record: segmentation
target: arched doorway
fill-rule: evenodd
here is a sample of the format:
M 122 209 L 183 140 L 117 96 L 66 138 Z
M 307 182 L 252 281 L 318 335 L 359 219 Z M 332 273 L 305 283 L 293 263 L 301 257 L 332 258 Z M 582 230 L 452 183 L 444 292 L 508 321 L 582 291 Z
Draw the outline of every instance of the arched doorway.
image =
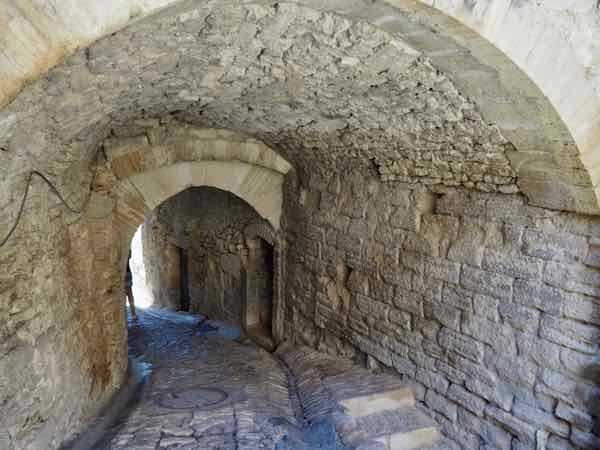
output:
M 244 301 L 243 320 L 246 330 L 251 337 L 257 337 L 261 342 L 265 342 L 269 348 L 273 346 L 272 320 L 273 312 L 274 282 L 274 249 L 272 245 L 263 239 L 257 237 L 247 241 L 248 251 L 246 267 L 243 276 L 243 297 Z

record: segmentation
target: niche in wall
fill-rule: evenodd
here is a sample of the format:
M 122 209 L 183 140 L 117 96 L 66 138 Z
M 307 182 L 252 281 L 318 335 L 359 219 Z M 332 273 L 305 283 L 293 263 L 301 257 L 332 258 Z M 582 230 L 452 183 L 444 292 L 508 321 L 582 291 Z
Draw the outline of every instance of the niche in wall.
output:
M 274 289 L 274 249 L 272 245 L 259 237 L 247 240 L 247 260 L 242 279 L 243 311 L 243 321 L 244 327 L 249 336 L 262 346 L 268 349 L 274 349 L 272 325 Z

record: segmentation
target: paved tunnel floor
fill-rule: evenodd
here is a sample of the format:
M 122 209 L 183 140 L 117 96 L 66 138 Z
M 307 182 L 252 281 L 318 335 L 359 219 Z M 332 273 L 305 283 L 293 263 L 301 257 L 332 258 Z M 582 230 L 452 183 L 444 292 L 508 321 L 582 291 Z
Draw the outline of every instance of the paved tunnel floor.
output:
M 275 357 L 251 343 L 241 344 L 230 339 L 235 336 L 235 330 L 225 327 L 214 332 L 198 326 L 198 317 L 154 310 L 139 311 L 139 323 L 129 322 L 129 334 L 130 356 L 151 366 L 151 373 L 137 401 L 94 449 L 241 449 L 252 449 L 343 448 L 335 443 L 335 433 L 322 429 L 302 430 L 297 424 L 285 369 Z
M 180 449 L 225 450 L 344 450 L 350 448 L 364 450 L 457 450 L 456 444 L 442 437 L 432 419 L 416 406 L 413 390 L 401 384 L 399 376 L 386 373 L 373 373 L 344 360 L 340 360 L 306 347 L 282 344 L 276 356 L 250 343 L 238 343 L 239 330 L 224 323 L 211 321 L 199 326 L 200 317 L 161 310 L 139 311 L 139 323 L 129 322 L 129 352 L 137 367 L 147 367 L 145 381 L 137 391 L 134 375 L 107 409 L 73 445 L 65 446 L 68 450 Z M 133 397 L 128 392 L 127 385 L 132 386 Z

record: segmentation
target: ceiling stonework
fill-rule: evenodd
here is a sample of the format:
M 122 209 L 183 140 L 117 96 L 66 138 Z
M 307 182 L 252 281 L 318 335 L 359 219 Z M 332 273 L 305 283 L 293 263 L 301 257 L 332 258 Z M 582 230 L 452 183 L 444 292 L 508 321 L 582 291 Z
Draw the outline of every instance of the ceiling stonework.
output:
M 306 0 L 310 7 L 290 3 L 246 2 L 181 2 L 109 36 L 76 53 L 28 87 L 0 113 L 0 146 L 8 150 L 7 187 L 18 185 L 23 174 L 35 166 L 57 176 L 88 161 L 99 143 L 111 133 L 125 133 L 136 120 L 172 117 L 197 126 L 229 129 L 256 137 L 273 148 L 298 168 L 325 173 L 357 167 L 375 168 L 383 180 L 439 186 L 461 186 L 487 192 L 524 193 L 534 205 L 596 214 L 598 208 L 590 178 L 577 156 L 577 147 L 551 105 L 525 76 L 487 42 L 442 14 L 413 1 L 387 3 L 331 2 L 325 6 L 337 13 L 320 11 L 322 2 Z M 148 8 L 149 3 L 130 16 L 142 17 L 160 4 Z

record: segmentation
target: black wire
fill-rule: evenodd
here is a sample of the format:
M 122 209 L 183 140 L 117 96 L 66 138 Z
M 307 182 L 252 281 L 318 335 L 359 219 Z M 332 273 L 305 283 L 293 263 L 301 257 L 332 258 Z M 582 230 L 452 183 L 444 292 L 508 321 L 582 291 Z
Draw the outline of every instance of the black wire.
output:
M 17 217 L 5 238 L 0 241 L 0 247 L 3 247 L 8 241 L 14 233 L 22 217 L 30 188 L 34 175 L 39 177 L 48 185 L 50 189 L 59 199 L 64 206 L 71 212 L 77 214 L 82 214 L 90 200 L 93 186 L 98 168 L 97 162 L 100 151 L 98 151 L 94 158 L 95 165 L 88 193 L 81 207 L 77 208 L 71 207 L 48 177 L 38 170 L 33 170 L 28 174 L 26 188 L 19 207 Z

